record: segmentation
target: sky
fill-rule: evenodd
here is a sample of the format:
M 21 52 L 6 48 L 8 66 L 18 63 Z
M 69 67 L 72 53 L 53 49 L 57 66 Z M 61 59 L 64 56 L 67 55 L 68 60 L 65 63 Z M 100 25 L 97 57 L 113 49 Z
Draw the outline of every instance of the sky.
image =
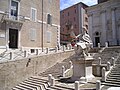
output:
M 77 3 L 82 2 L 89 6 L 97 4 L 97 0 L 60 0 L 60 10 L 62 10 L 73 5 Z

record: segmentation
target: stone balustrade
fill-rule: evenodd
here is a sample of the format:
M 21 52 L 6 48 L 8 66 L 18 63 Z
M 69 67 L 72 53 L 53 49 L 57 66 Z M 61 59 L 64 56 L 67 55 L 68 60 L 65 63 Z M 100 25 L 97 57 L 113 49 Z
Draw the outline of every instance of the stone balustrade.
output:
M 111 70 L 110 69 L 111 63 L 109 62 L 107 62 L 107 71 Z
M 65 68 L 66 67 L 62 66 L 62 77 L 65 77 Z
M 96 90 L 101 90 L 101 83 L 98 79 L 96 82 Z
M 79 87 L 79 81 L 75 81 L 75 90 L 80 90 Z
M 34 53 L 30 53 L 32 52 L 28 49 L 26 49 L 22 48 L 22 50 L 20 47 L 20 50 L 12 50 L 5 53 L 4 52 L 4 57 L 1 57 L 0 60 L 9 60 L 7 59 L 11 60 L 15 59 L 14 60 L 18 59 L 27 58 L 29 57 L 42 55 L 51 54 L 63 52 L 66 52 L 72 50 L 72 48 L 70 44 L 67 48 L 68 48 L 67 51 L 65 46 L 64 44 L 63 48 L 62 48 L 58 50 L 58 49 L 57 45 L 56 47 L 51 49 L 52 48 L 49 48 L 43 49 L 43 51 L 40 49 L 35 49 Z
M 103 66 L 102 71 L 102 81 L 105 82 L 106 80 L 106 75 L 105 74 L 106 70 Z

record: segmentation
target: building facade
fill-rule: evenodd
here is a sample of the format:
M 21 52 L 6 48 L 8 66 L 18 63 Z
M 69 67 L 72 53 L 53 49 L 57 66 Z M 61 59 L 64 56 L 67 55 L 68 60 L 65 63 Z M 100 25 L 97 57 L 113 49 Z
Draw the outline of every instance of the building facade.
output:
M 61 11 L 60 14 L 60 27 L 61 25 L 60 32 L 60 36 L 61 44 L 65 44 L 65 45 L 69 43 L 70 43 L 70 38 L 67 36 L 69 36 L 69 32 L 70 32 L 67 27 L 69 25 L 67 24 L 72 24 L 74 33 L 76 34 L 74 35 L 77 35 L 83 32 L 82 28 L 85 27 L 88 29 L 88 16 L 87 16 L 85 8 L 88 7 L 88 6 L 80 2 L 80 3 L 74 5 Z
M 120 0 L 109 0 L 103 3 L 98 4 L 87 8 L 88 18 L 89 24 L 89 28 L 88 30 L 91 37 L 93 41 L 94 46 L 97 46 L 99 42 L 102 45 L 100 46 L 105 46 L 105 42 L 109 42 L 107 43 L 112 46 L 113 45 L 120 45 Z
M 31 49 L 50 47 L 54 47 L 59 45 L 60 41 L 60 19 L 60 13 L 59 15 L 60 9 L 60 4 L 59 0 L 31 0 L 0 0 L 0 49 L 4 48 L 11 49 L 18 49 L 22 47 L 22 48 Z
M 98 4 L 101 3 L 108 1 L 109 0 L 98 0 Z

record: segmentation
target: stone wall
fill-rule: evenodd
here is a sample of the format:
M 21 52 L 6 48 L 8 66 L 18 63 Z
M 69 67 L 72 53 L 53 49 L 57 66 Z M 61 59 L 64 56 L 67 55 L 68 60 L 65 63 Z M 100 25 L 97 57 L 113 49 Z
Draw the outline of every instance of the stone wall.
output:
M 58 62 L 64 61 L 63 60 L 68 58 L 75 53 L 72 51 L 68 51 L 66 52 L 59 53 L 53 54 L 52 54 L 41 56 L 29 58 L 21 59 L 22 60 L 17 60 L 13 61 L 5 62 L 0 63 L 0 90 L 9 90 L 13 87 L 15 86 L 22 81 L 34 75 L 38 75 L 40 73 L 44 71 L 50 67 L 54 65 Z

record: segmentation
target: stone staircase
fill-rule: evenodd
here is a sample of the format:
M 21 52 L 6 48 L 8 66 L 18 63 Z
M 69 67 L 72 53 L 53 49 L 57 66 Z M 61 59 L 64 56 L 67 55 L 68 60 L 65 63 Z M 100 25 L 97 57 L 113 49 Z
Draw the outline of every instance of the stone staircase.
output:
M 50 68 L 49 68 L 42 73 L 39 74 L 39 76 L 46 77 L 49 75 L 47 74 L 52 74 L 54 78 L 59 78 L 62 74 L 62 66 L 64 66 L 66 71 L 68 69 L 70 68 L 70 64 L 69 61 L 71 61 L 71 57 L 67 59 L 66 59 L 61 62 L 56 63 L 55 65 Z
M 115 65 L 107 76 L 106 81 L 106 82 L 102 84 L 104 85 L 118 87 L 120 87 L 120 58 L 119 56 L 118 60 L 117 60 Z
M 63 60 L 65 61 L 59 62 L 50 68 L 49 68 L 45 71 L 44 72 L 39 74 L 39 76 L 33 76 L 22 82 L 13 88 L 11 89 L 14 90 L 74 90 L 74 89 L 69 87 L 65 84 L 61 83 L 57 80 L 59 80 L 59 77 L 61 77 L 62 70 L 62 66 L 64 66 L 66 70 L 70 68 L 70 66 L 69 61 L 71 60 L 71 56 L 70 58 Z M 55 79 L 55 84 L 54 86 L 50 86 L 49 82 L 48 81 L 48 74 L 52 74 L 52 75 Z
M 58 84 L 56 79 L 55 83 L 56 82 L 57 83 L 53 86 L 50 86 L 50 85 L 47 79 L 39 76 L 34 76 L 32 77 L 31 77 L 28 79 L 22 82 L 13 88 L 11 89 L 14 90 L 75 90 L 72 88 L 68 87 L 64 85 Z
M 93 64 L 97 64 L 98 62 L 98 57 L 101 57 L 102 60 L 101 61 L 102 64 L 105 64 L 109 61 L 112 65 L 112 59 L 110 58 L 115 57 L 113 58 L 118 59 L 118 57 L 120 54 L 120 46 L 115 46 L 117 47 L 110 47 L 106 48 L 101 52 L 97 53 L 94 55 L 95 61 L 94 60 Z

